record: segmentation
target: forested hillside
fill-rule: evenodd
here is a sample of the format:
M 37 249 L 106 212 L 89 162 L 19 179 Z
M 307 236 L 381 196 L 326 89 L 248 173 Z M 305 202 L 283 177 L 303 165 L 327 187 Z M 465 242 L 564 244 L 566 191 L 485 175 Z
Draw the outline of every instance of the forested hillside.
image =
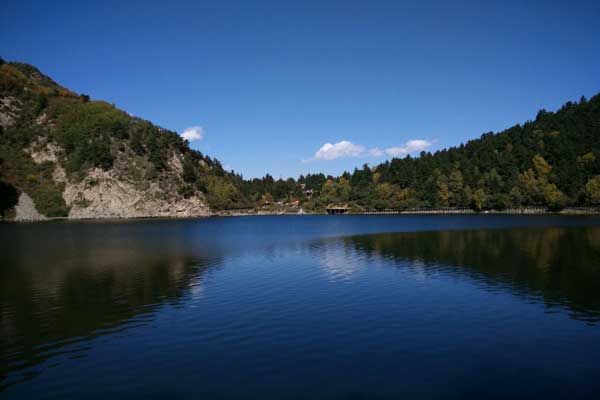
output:
M 323 209 L 328 203 L 349 203 L 356 208 L 378 209 L 387 208 L 402 209 L 414 207 L 470 207 L 476 210 L 528 206 L 543 206 L 555 211 L 567 205 L 587 205 L 600 203 L 600 94 L 588 101 L 583 96 L 578 103 L 568 102 L 557 112 L 539 111 L 535 120 L 514 126 L 500 133 L 485 133 L 480 138 L 461 145 L 433 153 L 422 152 L 419 157 L 396 158 L 373 167 L 367 165 L 338 177 L 315 174 L 301 176 L 298 180 L 276 181 L 270 176 L 244 183 L 243 193 L 257 192 L 269 198 L 282 199 L 291 196 L 300 196 L 297 183 L 314 192 L 312 198 L 303 200 L 306 209 Z
M 47 216 L 91 217 L 182 216 L 208 215 L 211 211 L 244 208 L 257 208 L 274 211 L 284 208 L 320 212 L 330 204 L 347 204 L 355 211 L 370 209 L 404 209 L 418 207 L 470 207 L 476 210 L 529 206 L 542 206 L 555 211 L 569 205 L 600 205 L 600 96 L 567 103 L 557 112 L 539 111 L 535 120 L 514 126 L 500 133 L 487 133 L 465 144 L 433 153 L 424 152 L 418 157 L 397 158 L 375 166 L 366 165 L 337 177 L 314 174 L 276 181 L 271 175 L 258 179 L 245 180 L 239 175 L 224 170 L 220 162 L 192 149 L 178 134 L 126 113 L 112 105 L 66 89 L 30 65 L 0 60 L 0 212 L 8 216 L 22 193 L 30 196 L 38 211 Z
M 94 213 L 86 213 L 84 209 L 98 205 L 96 214 L 109 213 L 112 217 L 115 210 L 103 210 L 101 203 L 113 202 L 115 207 L 129 207 L 131 216 L 152 215 L 152 208 L 163 203 L 181 208 L 182 212 L 198 213 L 205 202 L 213 209 L 219 209 L 245 206 L 233 181 L 237 178 L 226 172 L 218 161 L 189 148 L 187 142 L 174 132 L 158 127 L 147 121 L 132 116 L 103 101 L 93 101 L 86 95 L 79 95 L 62 87 L 32 66 L 20 63 L 6 63 L 0 60 L 0 188 L 3 213 L 14 205 L 18 192 L 24 192 L 32 198 L 37 209 L 45 216 L 68 216 L 76 207 L 81 215 L 94 217 Z M 100 198 L 87 198 L 95 190 Z M 111 199 L 111 190 L 118 196 Z

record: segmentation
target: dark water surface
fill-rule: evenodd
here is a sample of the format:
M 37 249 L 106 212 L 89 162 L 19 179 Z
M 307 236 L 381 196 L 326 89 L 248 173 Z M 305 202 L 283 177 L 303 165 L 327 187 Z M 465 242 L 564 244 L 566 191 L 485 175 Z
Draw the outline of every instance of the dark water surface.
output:
M 15 224 L 0 224 L 0 398 L 198 398 L 596 398 L 600 392 L 600 218 L 551 216 L 284 216 L 123 222 Z

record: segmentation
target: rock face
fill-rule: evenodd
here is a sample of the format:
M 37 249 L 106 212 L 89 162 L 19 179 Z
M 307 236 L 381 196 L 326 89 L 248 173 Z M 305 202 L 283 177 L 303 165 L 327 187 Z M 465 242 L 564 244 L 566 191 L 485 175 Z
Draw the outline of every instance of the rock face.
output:
M 38 140 L 34 141 L 31 145 L 24 150 L 28 154 L 30 155 L 32 159 L 36 164 L 40 164 L 46 162 L 51 162 L 56 163 L 58 160 L 58 154 L 60 154 L 61 150 L 57 145 L 46 140 L 38 137 Z
M 31 198 L 25 193 L 22 191 L 19 197 L 18 203 L 15 208 L 15 221 L 37 221 L 46 220 L 47 218 L 39 213 L 36 209 L 34 204 Z
M 119 157 L 114 168 L 108 171 L 97 168 L 88 171 L 84 178 L 80 180 L 69 179 L 59 160 L 63 150 L 57 145 L 42 138 L 37 138 L 25 151 L 36 164 L 53 163 L 52 179 L 57 183 L 64 185 L 63 198 L 70 209 L 68 219 L 136 218 L 159 217 L 173 217 L 184 218 L 210 216 L 211 212 L 200 192 L 186 199 L 178 193 L 172 180 L 177 180 L 182 171 L 181 161 L 174 153 L 168 165 L 173 174 L 172 179 L 161 182 L 154 181 L 143 184 L 128 179 L 121 172 L 132 160 L 126 157 Z M 37 211 L 31 198 L 23 193 L 19 203 L 16 221 L 47 219 Z
M 156 182 L 151 183 L 145 190 L 131 183 L 117 179 L 112 171 L 104 171 L 100 169 L 94 169 L 81 182 L 75 183 L 67 181 L 63 197 L 70 208 L 69 217 L 74 219 L 87 218 L 130 218 L 153 217 L 200 217 L 210 215 L 210 211 L 200 194 L 187 199 L 174 193 L 167 192 Z
M 17 116 L 19 109 L 18 100 L 11 96 L 7 96 L 5 97 L 0 97 L 0 127 L 6 128 L 13 125 Z

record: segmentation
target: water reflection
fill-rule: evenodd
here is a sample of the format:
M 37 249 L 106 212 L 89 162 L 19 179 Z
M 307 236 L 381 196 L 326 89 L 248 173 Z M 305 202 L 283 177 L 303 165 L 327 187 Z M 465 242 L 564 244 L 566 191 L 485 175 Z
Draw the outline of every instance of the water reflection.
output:
M 571 219 L 535 219 L 536 226 L 563 224 L 562 228 L 481 229 L 524 225 L 523 219 L 451 218 L 349 218 L 282 217 L 92 224 L 41 224 L 0 226 L 0 392 L 8 398 L 105 398 L 115 394 L 146 398 L 161 397 L 251 397 L 262 398 L 280 384 L 274 399 L 285 393 L 307 393 L 307 397 L 342 396 L 350 389 L 367 397 L 388 393 L 391 399 L 402 393 L 425 393 L 425 399 L 447 395 L 449 381 L 457 394 L 476 385 L 487 388 L 493 378 L 497 395 L 513 394 L 537 376 L 538 389 L 552 394 L 558 388 L 578 394 L 591 392 L 597 385 L 585 378 L 598 370 L 593 361 L 600 353 L 597 327 L 578 322 L 600 322 L 600 227 L 565 227 L 582 221 Z M 410 233 L 370 234 L 390 230 L 414 231 Z M 453 226 L 477 228 L 469 230 L 444 231 Z M 547 316 L 540 302 L 557 315 Z M 489 368 L 495 373 L 476 374 Z M 426 228 L 438 231 L 413 232 Z
M 201 295 L 203 275 L 207 270 L 218 264 L 219 254 L 215 249 L 206 249 L 201 244 L 188 242 L 180 235 L 157 236 L 147 227 L 99 225 L 89 226 L 32 225 L 27 229 L 16 229 L 12 238 L 13 246 L 3 248 L 3 265 L 0 271 L 0 388 L 34 376 L 36 372 L 32 367 L 56 356 L 81 356 L 86 350 L 85 342 L 100 335 L 125 331 L 130 328 L 142 326 L 151 322 L 153 311 L 163 304 L 177 305 L 186 293 L 196 297 Z M 20 377 L 15 371 L 26 371 Z
M 547 228 L 419 232 L 350 236 L 342 239 L 344 246 L 364 254 L 371 260 L 383 260 L 402 268 L 412 268 L 415 273 L 424 274 L 448 273 L 460 277 L 467 277 L 485 285 L 487 289 L 508 290 L 533 300 L 541 298 L 549 308 L 557 306 L 568 308 L 572 318 L 594 323 L 600 322 L 600 229 L 596 227 L 580 228 Z
M 365 267 L 365 262 L 358 257 L 357 252 L 347 247 L 331 245 L 333 241 L 330 240 L 325 242 L 330 244 L 322 247 L 318 252 L 318 258 L 321 269 L 325 272 L 328 279 L 333 282 L 337 282 L 350 281 L 358 277 Z

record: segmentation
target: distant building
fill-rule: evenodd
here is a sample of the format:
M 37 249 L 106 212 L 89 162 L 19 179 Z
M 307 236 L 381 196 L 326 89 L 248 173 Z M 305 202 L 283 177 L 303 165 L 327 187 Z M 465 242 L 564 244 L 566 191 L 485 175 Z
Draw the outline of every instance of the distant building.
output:
M 331 215 L 347 214 L 350 210 L 348 206 L 346 205 L 329 205 L 326 209 L 327 213 Z

